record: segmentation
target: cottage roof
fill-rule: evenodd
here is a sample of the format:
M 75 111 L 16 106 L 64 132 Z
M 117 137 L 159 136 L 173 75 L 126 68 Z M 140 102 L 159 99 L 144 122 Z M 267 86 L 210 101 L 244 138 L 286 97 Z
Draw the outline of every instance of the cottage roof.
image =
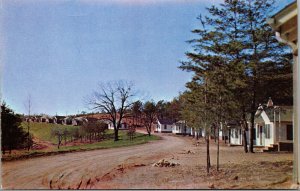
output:
M 171 125 L 175 122 L 174 121 L 170 119 L 158 119 L 158 120 L 160 124 Z
M 268 117 L 271 122 L 274 122 L 274 109 L 275 111 L 275 117 L 276 122 L 278 122 L 280 116 L 280 121 L 283 122 L 292 122 L 293 118 L 293 107 L 291 106 L 274 106 L 276 107 L 271 107 L 264 109 L 264 110 Z M 255 118 L 255 123 L 263 123 L 264 121 L 261 115 L 260 115 Z
M 295 54 L 297 51 L 297 12 L 298 14 L 297 5 L 297 1 L 295 1 L 290 4 L 267 20 L 267 21 L 271 26 L 276 33 L 276 36 L 279 37 L 278 40 L 284 42 L 282 43 L 289 44 L 293 49 Z

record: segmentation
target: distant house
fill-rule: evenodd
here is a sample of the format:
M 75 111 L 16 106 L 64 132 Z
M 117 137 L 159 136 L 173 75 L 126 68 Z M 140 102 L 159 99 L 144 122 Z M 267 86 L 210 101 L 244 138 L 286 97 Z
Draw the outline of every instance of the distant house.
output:
M 157 122 L 156 132 L 163 133 L 172 133 L 172 127 L 174 122 L 172 121 L 174 120 L 164 119 L 158 119 Z
M 64 120 L 66 117 L 64 116 L 55 116 L 56 118 L 56 123 L 59 124 L 63 124 Z
M 45 115 L 43 115 L 41 116 L 39 121 L 43 123 L 49 123 L 49 117 Z
M 129 124 L 125 122 L 121 122 L 121 126 L 120 126 L 119 130 L 125 130 L 129 128 Z M 108 129 L 114 129 L 114 126 L 112 122 L 110 120 L 108 124 Z
M 201 138 L 199 137 L 204 137 L 205 136 L 205 132 L 204 129 L 200 128 L 195 129 L 197 128 L 191 128 L 191 136 Z
M 74 120 L 71 122 L 75 125 L 79 126 L 83 125 L 83 124 L 88 122 L 88 120 L 86 118 L 82 117 L 77 117 L 71 120 Z
M 88 120 L 92 118 L 92 120 L 99 120 L 105 122 L 107 125 L 108 123 L 108 129 L 114 129 L 114 126 L 112 122 L 110 121 L 111 117 L 109 114 L 106 114 L 100 113 L 98 114 L 93 114 L 84 116 L 88 119 Z M 118 129 L 123 130 L 125 130 L 129 128 L 129 126 L 133 124 L 132 119 L 128 118 L 123 118 L 121 123 L 121 127 Z M 117 115 L 117 118 L 119 118 L 119 115 Z
M 54 117 L 49 117 L 49 123 L 57 124 L 57 119 L 54 115 Z
M 191 135 L 191 128 L 186 125 L 186 121 L 182 120 L 180 121 L 179 121 L 175 123 L 173 123 L 172 128 L 172 133 L 174 134 L 187 135 Z
M 67 117 L 65 117 L 62 122 L 63 125 L 71 125 L 76 126 L 77 125 L 77 121 L 73 118 L 69 116 Z
M 224 140 L 226 143 L 226 140 L 229 140 L 229 129 L 226 124 L 221 123 L 220 127 L 219 136 L 219 140 Z
M 292 106 L 277 106 L 265 107 L 260 106 L 257 111 L 256 115 L 255 124 L 255 145 L 259 146 L 270 147 L 274 150 L 283 151 L 292 151 L 293 141 L 293 122 L 292 120 L 293 110 Z
M 230 121 L 230 122 L 226 124 L 228 129 L 230 130 L 228 132 L 229 140 L 230 145 L 242 145 L 243 143 L 243 130 L 239 122 L 235 121 Z M 248 144 L 249 132 L 250 131 L 246 131 L 246 134 L 247 142 Z M 248 124 L 249 126 L 249 123 Z

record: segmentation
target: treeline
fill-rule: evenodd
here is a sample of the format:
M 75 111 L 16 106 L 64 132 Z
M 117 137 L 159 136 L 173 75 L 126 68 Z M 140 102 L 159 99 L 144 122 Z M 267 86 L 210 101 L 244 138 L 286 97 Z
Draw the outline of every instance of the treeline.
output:
M 277 104 L 292 105 L 292 56 L 288 47 L 278 42 L 275 37 L 275 34 L 267 23 L 266 20 L 274 9 L 275 0 L 226 0 L 219 6 L 212 6 L 206 9 L 210 13 L 205 16 L 200 15 L 198 18 L 200 27 L 192 31 L 196 37 L 189 42 L 194 50 L 186 53 L 187 60 L 182 62 L 179 68 L 185 71 L 194 73 L 191 81 L 186 84 L 187 90 L 181 97 L 183 101 L 183 109 L 181 113 L 191 127 L 206 129 L 206 138 L 208 150 L 207 161 L 207 171 L 209 171 L 210 164 L 209 153 L 209 135 L 212 128 L 217 128 L 219 133 L 221 123 L 226 124 L 233 121 L 240 125 L 243 130 L 245 152 L 248 152 L 246 134 L 249 129 L 249 151 L 253 153 L 254 125 L 255 112 L 260 103 L 266 103 L 269 97 Z M 247 125 L 247 121 L 250 121 L 250 126 Z M 219 164 L 217 159 L 217 169 Z
M 146 128 L 147 131 L 149 136 L 151 135 L 153 123 L 155 123 L 157 119 L 167 119 L 171 120 L 175 122 L 182 118 L 181 117 L 180 111 L 182 106 L 179 99 L 175 98 L 171 101 L 167 101 L 161 100 L 157 102 L 155 102 L 152 100 L 144 102 L 144 103 L 140 101 L 133 102 L 133 103 L 131 107 L 128 111 L 129 114 Z

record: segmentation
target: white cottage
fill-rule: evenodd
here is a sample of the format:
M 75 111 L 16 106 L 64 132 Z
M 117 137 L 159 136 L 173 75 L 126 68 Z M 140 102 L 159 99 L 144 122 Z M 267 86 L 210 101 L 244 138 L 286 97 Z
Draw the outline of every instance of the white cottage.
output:
M 172 131 L 173 121 L 168 119 L 158 119 L 157 122 L 156 132 L 163 133 L 172 133 Z
M 292 151 L 293 141 L 293 127 L 292 114 L 293 114 L 292 110 L 292 106 L 277 106 L 265 107 L 260 106 L 257 112 L 257 116 L 255 120 L 255 142 L 257 146 L 261 146 L 275 148 L 272 150 L 285 151 Z
M 226 124 L 221 123 L 220 126 L 219 136 L 219 140 L 225 140 L 223 141 L 227 142 L 225 141 L 229 139 L 229 129 L 226 125 Z
M 228 132 L 229 141 L 230 145 L 243 145 L 243 130 L 240 125 L 239 122 L 236 121 L 232 121 L 227 124 Z M 247 143 L 249 143 L 249 131 L 246 131 L 246 135 Z M 247 122 L 249 128 L 249 122 Z
M 180 121 L 179 121 L 173 124 L 172 127 L 172 132 L 173 134 L 186 135 L 191 135 L 191 128 L 186 125 L 186 121 L 182 120 Z
M 201 128 L 196 128 L 198 129 L 194 128 L 191 128 L 191 136 L 199 138 L 200 137 L 205 137 L 205 131 Z
M 127 130 L 128 128 L 128 124 L 126 123 L 121 122 L 121 128 L 120 126 L 119 130 Z M 108 129 L 112 129 L 113 131 L 114 127 L 114 126 L 112 122 L 110 120 L 108 124 Z

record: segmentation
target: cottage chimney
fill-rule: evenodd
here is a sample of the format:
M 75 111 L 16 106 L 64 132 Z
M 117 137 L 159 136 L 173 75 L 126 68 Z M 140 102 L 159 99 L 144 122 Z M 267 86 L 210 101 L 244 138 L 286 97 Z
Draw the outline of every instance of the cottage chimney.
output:
M 273 107 L 273 102 L 270 96 L 269 99 L 267 103 L 267 107 Z

